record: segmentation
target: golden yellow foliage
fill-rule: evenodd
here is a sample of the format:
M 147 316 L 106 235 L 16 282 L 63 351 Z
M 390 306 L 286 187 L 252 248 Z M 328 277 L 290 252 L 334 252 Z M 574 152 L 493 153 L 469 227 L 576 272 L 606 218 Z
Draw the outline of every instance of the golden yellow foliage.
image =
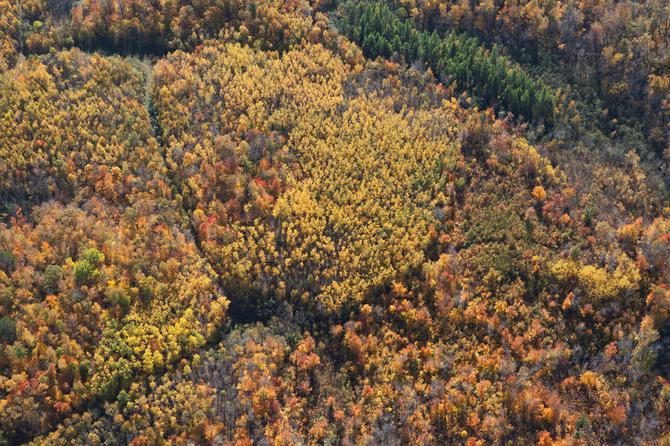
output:
M 557 260 L 550 269 L 557 279 L 571 286 L 578 287 L 583 291 L 590 302 L 598 302 L 610 300 L 626 299 L 639 289 L 641 279 L 639 270 L 635 267 L 635 263 L 622 253 L 615 260 L 616 267 L 611 270 L 593 265 L 582 265 L 572 260 Z
M 389 111 L 384 101 L 373 96 L 351 100 L 343 114 L 308 113 L 290 134 L 289 142 L 302 169 L 295 186 L 279 197 L 273 211 L 271 224 L 242 227 L 234 243 L 222 246 L 215 252 L 222 263 L 222 275 L 236 273 L 241 281 L 253 283 L 267 291 L 273 289 L 274 278 L 281 277 L 291 297 L 297 297 L 306 292 L 327 310 L 336 310 L 343 305 L 361 300 L 368 289 L 378 286 L 420 264 L 427 242 L 427 229 L 433 218 L 431 206 L 454 161 L 457 148 L 449 129 L 437 129 L 436 123 L 448 120 L 449 112 L 443 109 L 402 114 Z M 253 269 L 258 262 L 273 265 L 269 271 Z

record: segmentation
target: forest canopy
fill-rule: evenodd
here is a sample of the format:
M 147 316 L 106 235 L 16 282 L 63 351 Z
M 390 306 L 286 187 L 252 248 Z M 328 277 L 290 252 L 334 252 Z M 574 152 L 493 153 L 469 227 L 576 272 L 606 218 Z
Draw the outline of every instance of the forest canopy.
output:
M 376 0 L 354 1 L 306 0 L 0 0 L 0 445 L 430 445 L 503 446 L 670 445 L 670 7 L 663 0 L 499 0 Z

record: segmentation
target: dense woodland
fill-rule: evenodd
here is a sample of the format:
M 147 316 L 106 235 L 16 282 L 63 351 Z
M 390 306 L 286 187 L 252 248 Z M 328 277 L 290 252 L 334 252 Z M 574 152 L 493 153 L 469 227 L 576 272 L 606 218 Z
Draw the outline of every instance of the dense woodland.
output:
M 0 0 L 0 445 L 424 445 L 511 446 L 670 445 L 670 5 L 664 0 L 290 0 Z

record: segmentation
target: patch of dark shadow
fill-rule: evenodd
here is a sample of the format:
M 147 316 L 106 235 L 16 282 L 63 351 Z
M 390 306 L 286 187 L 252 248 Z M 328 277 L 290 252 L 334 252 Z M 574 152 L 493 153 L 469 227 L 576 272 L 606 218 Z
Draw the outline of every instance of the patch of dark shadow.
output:
M 154 104 L 151 92 L 153 84 L 153 64 L 147 62 L 146 79 L 145 106 L 149 116 L 153 135 L 156 139 L 159 145 L 163 148 L 163 130 L 158 118 L 158 110 Z
M 660 340 L 657 344 L 655 367 L 666 379 L 670 378 L 670 323 L 666 323 L 664 327 L 659 330 Z
M 265 323 L 278 313 L 278 308 L 283 304 L 279 300 L 271 296 L 264 296 L 259 293 L 248 292 L 243 295 L 228 297 L 230 301 L 230 305 L 228 311 L 228 315 L 233 325 L 248 324 L 259 322 Z

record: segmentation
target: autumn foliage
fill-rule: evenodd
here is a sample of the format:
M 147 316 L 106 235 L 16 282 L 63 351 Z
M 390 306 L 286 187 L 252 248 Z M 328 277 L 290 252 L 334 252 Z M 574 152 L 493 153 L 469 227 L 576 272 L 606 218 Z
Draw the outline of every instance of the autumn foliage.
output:
M 0 2 L 0 444 L 67 445 L 213 444 L 218 445 L 670 445 L 670 246 L 667 5 L 660 1 L 304 1 L 41 0 Z

